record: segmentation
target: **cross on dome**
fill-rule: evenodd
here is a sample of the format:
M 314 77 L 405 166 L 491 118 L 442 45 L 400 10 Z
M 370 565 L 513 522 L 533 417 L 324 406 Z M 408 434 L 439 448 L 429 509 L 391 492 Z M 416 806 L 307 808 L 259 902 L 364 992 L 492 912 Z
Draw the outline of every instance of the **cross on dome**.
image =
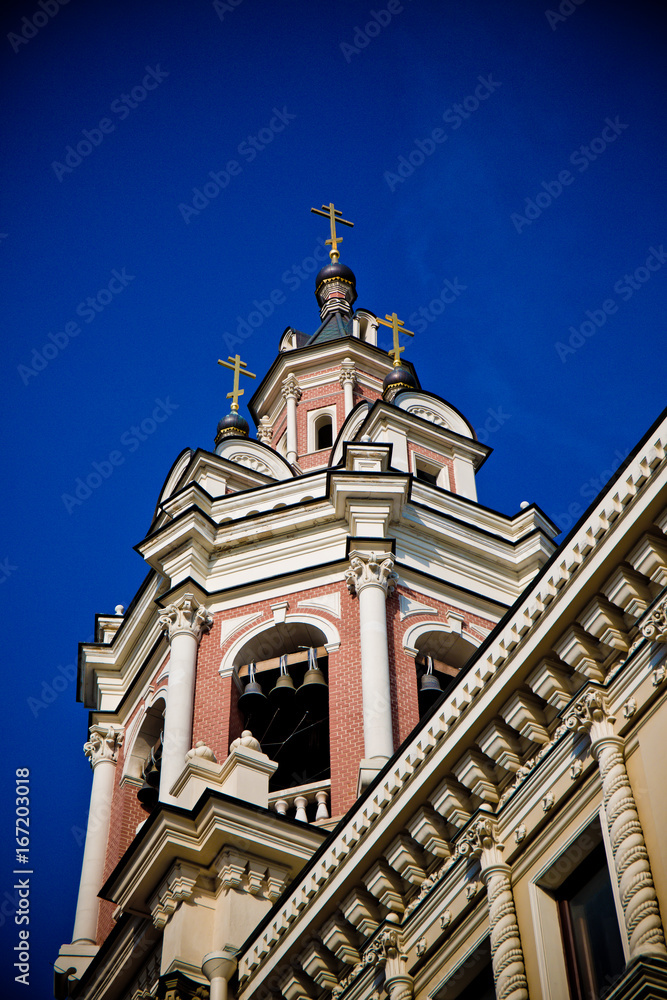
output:
M 228 355 L 228 361 L 218 360 L 218 364 L 223 365 L 234 372 L 234 379 L 232 392 L 227 393 L 227 399 L 232 398 L 231 411 L 235 412 L 239 410 L 238 402 L 238 398 L 244 394 L 244 390 L 239 388 L 239 375 L 243 374 L 255 379 L 256 375 L 246 370 L 247 364 L 241 360 L 240 355 L 237 354 L 233 357 Z
M 406 348 L 399 346 L 399 334 L 404 333 L 410 336 L 414 336 L 414 332 L 409 330 L 404 327 L 404 321 L 398 319 L 397 315 L 394 311 L 392 314 L 386 314 L 385 319 L 378 318 L 378 322 L 392 329 L 393 335 L 393 349 L 388 351 L 389 356 L 393 356 L 393 364 L 395 368 L 401 364 L 400 355 Z
M 352 227 L 355 223 L 342 219 L 342 211 L 335 209 L 333 202 L 328 205 L 322 205 L 322 209 L 311 208 L 311 212 L 322 216 L 329 219 L 330 223 L 331 238 L 326 241 L 326 245 L 331 245 L 330 256 L 332 262 L 336 263 L 340 256 L 339 252 L 336 245 L 344 240 L 336 235 L 336 222 Z

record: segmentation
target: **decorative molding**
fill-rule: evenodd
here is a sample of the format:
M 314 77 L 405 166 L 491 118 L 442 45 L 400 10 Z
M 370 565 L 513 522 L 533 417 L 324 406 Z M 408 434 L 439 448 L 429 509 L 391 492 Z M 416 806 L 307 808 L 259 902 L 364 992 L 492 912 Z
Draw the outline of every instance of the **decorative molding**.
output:
M 448 425 L 444 418 L 434 410 L 425 406 L 413 405 L 408 407 L 407 412 L 439 426 L 447 428 Z
M 459 853 L 479 857 L 482 876 L 487 885 L 491 948 L 497 1000 L 527 1000 L 528 995 L 524 961 L 510 879 L 510 868 L 502 860 L 504 845 L 497 838 L 497 827 L 495 819 L 483 817 L 476 820 L 462 838 L 458 846 Z
M 176 635 L 185 632 L 193 635 L 198 643 L 203 632 L 209 630 L 213 624 L 213 618 L 204 606 L 198 604 L 193 594 L 187 592 L 178 602 L 170 604 L 159 617 L 159 624 L 163 626 L 171 643 Z
M 350 567 L 345 574 L 346 583 L 351 594 L 358 594 L 365 586 L 380 586 L 386 594 L 391 592 L 395 588 L 398 576 L 393 570 L 394 562 L 393 555 L 385 553 L 369 553 L 353 550 L 350 554 Z
M 84 744 L 83 749 L 84 753 L 89 759 L 92 768 L 102 761 L 108 761 L 116 765 L 118 758 L 118 753 L 124 738 L 123 729 L 112 724 L 108 726 L 95 725 L 90 728 L 90 740 Z
M 223 620 L 221 624 L 220 647 L 222 648 L 232 636 L 246 626 L 258 619 L 263 617 L 263 612 L 259 611 L 225 621 Z
M 292 399 L 296 400 L 297 403 L 302 396 L 302 391 L 296 378 L 292 373 L 283 380 L 281 392 L 285 400 Z
M 273 432 L 269 416 L 261 416 L 257 429 L 257 439 L 263 443 L 270 446 L 272 438 Z
M 226 459 L 237 464 L 244 466 L 265 476 L 273 477 L 272 471 L 267 464 L 256 457 L 248 454 L 242 451 L 236 451 L 225 455 Z
M 399 597 L 400 620 L 402 621 L 411 616 L 421 614 L 431 614 L 437 616 L 439 612 L 434 608 L 402 594 Z
M 176 861 L 149 901 L 154 925 L 158 929 L 163 929 L 181 902 L 188 899 L 192 896 L 195 884 L 200 873 L 199 867 L 180 861 Z
M 667 642 L 667 595 L 660 602 L 656 608 L 651 612 L 646 621 L 641 627 L 641 632 L 644 637 L 657 642 Z
M 341 362 L 341 369 L 338 376 L 341 387 L 344 387 L 346 382 L 352 384 L 353 387 L 358 380 L 357 371 L 354 363 L 351 359 L 347 358 Z
M 631 959 L 641 954 L 667 955 L 659 908 L 642 829 L 624 759 L 624 741 L 613 733 L 614 716 L 610 715 L 602 690 L 592 689 L 576 702 L 567 718 L 568 724 L 587 732 L 591 740 L 591 752 L 598 763 L 601 775 L 604 809 L 614 861 L 616 876 L 628 935 Z
M 341 618 L 341 600 L 339 592 L 332 592 L 310 599 L 302 600 L 297 603 L 297 607 L 313 608 L 313 609 L 326 612 L 337 618 Z

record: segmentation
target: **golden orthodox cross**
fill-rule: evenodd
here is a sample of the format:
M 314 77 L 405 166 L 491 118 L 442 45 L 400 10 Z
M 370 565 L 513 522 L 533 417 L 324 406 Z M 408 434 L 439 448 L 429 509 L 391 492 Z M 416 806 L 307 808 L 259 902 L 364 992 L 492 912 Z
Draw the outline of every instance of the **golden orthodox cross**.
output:
M 410 336 L 414 336 L 414 332 L 410 331 L 404 327 L 404 322 L 399 319 L 394 311 L 392 314 L 386 314 L 385 320 L 378 318 L 378 322 L 391 328 L 393 333 L 393 349 L 388 351 L 388 355 L 393 356 L 393 364 L 396 368 L 400 363 L 400 354 L 404 351 L 404 347 L 399 346 L 399 334 L 404 333 Z
M 336 222 L 352 227 L 355 223 L 342 219 L 342 210 L 336 210 L 333 203 L 329 203 L 329 205 L 322 205 L 322 209 L 311 208 L 311 212 L 322 216 L 330 220 L 331 239 L 326 240 L 326 244 L 331 246 L 330 255 L 331 261 L 336 263 L 340 255 L 336 245 L 343 241 L 342 237 L 337 237 L 335 228 Z
M 228 356 L 228 361 L 218 360 L 218 364 L 225 366 L 234 372 L 234 380 L 232 392 L 228 393 L 226 398 L 232 398 L 231 410 L 235 412 L 239 410 L 238 401 L 238 397 L 244 394 L 244 390 L 239 388 L 239 375 L 243 374 L 255 379 L 256 375 L 246 370 L 246 363 L 241 360 L 238 354 L 233 357 Z

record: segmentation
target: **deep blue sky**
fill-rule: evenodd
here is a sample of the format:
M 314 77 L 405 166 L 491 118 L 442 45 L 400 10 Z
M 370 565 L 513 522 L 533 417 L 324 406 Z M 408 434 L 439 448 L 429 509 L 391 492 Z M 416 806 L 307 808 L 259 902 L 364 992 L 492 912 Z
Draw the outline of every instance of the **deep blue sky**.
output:
M 69 2 L 36 31 L 23 21 L 41 10 L 35 0 L 5 14 L 0 47 L 4 88 L 0 231 L 4 341 L 5 514 L 0 553 L 5 630 L 3 773 L 7 786 L 0 881 L 3 978 L 13 981 L 11 778 L 18 766 L 32 773 L 32 985 L 3 996 L 50 996 L 51 962 L 71 934 L 81 853 L 75 834 L 85 823 L 91 776 L 82 751 L 88 718 L 67 678 L 80 641 L 91 637 L 94 615 L 129 603 L 146 570 L 131 546 L 144 537 L 166 472 L 183 446 L 212 448 L 216 422 L 227 410 L 229 379 L 215 362 L 228 354 L 238 323 L 278 289 L 285 299 L 239 349 L 253 372 L 265 372 L 287 323 L 311 333 L 319 323 L 312 278 L 290 278 L 328 233 L 309 208 L 333 200 L 356 228 L 343 231 L 342 258 L 357 273 L 358 305 L 407 319 L 438 298 L 447 278 L 461 293 L 437 316 L 421 321 L 406 350 L 427 389 L 441 394 L 464 413 L 495 451 L 478 478 L 480 501 L 511 515 L 523 500 L 535 501 L 565 529 L 665 406 L 664 305 L 667 289 L 664 98 L 666 66 L 661 5 L 587 0 L 550 25 L 545 0 L 521 2 L 406 0 L 381 29 L 364 27 L 387 3 L 212 2 Z M 123 460 L 79 506 L 62 499 L 115 451 Z M 180 207 L 231 161 L 238 163 L 225 188 L 195 215 Z M 131 429 L 151 417 L 157 400 L 167 401 L 171 414 L 139 443 Z M 252 156 L 251 138 L 272 122 L 283 129 Z M 588 317 L 598 320 L 567 354 L 558 349 Z M 85 139 L 84 130 L 97 142 L 78 164 L 66 151 Z M 150 74 L 144 100 L 123 101 Z M 111 282 L 117 294 L 103 292 L 92 315 L 85 305 Z

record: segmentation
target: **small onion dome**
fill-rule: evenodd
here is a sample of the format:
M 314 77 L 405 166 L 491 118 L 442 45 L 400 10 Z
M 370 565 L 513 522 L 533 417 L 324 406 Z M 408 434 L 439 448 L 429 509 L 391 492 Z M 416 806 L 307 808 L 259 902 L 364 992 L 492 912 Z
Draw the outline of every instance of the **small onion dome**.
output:
M 223 438 L 234 437 L 249 437 L 249 426 L 246 420 L 237 412 L 232 411 L 220 420 L 217 426 L 217 432 L 215 440 L 216 446 Z
M 396 391 L 403 389 L 413 389 L 417 388 L 416 380 L 411 370 L 405 364 L 399 364 L 392 369 L 385 377 L 383 381 L 383 396 L 386 396 L 390 391 L 393 395 Z
M 323 282 L 336 278 L 349 284 L 354 287 L 356 284 L 356 277 L 350 268 L 343 264 L 337 261 L 325 265 L 319 272 L 315 280 L 316 290 L 316 294 Z

